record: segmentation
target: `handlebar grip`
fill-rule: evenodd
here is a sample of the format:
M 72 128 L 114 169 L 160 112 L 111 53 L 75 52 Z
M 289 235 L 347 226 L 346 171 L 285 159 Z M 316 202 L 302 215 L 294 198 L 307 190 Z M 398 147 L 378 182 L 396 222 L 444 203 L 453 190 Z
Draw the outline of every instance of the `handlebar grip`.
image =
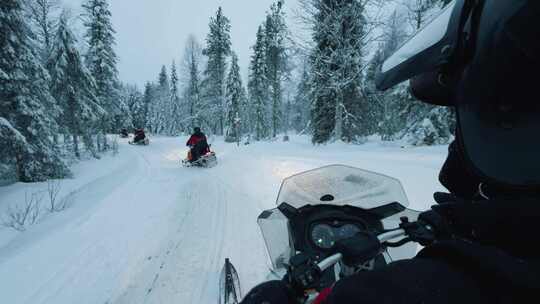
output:
M 319 268 L 321 272 L 322 272 L 331 267 L 343 259 L 343 255 L 341 253 L 337 253 L 325 259 L 316 265 L 319 267 Z

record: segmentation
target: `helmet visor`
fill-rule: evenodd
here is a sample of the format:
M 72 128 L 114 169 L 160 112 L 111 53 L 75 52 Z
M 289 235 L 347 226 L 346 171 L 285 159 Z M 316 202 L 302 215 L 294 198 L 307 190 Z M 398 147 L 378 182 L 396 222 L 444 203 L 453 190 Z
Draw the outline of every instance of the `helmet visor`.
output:
M 399 49 L 384 62 L 381 73 L 377 80 L 377 88 L 381 90 L 387 89 L 397 84 L 420 74 L 434 70 L 438 65 L 452 53 L 451 51 L 456 47 L 458 32 L 464 4 L 464 0 L 455 0 L 450 3 L 437 15 L 414 35 L 402 45 Z

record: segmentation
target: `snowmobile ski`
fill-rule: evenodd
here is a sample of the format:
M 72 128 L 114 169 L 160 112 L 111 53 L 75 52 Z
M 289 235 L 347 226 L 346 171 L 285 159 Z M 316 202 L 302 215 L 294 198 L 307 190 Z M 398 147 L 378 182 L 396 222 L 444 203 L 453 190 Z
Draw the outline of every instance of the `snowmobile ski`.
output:
M 146 146 L 150 144 L 150 142 L 149 138 L 146 138 L 144 139 L 136 142 L 132 141 L 127 142 L 131 145 L 144 145 Z
M 219 304 L 238 304 L 242 298 L 239 278 L 236 270 L 228 257 L 227 259 L 226 257 L 224 265 L 221 272 L 219 284 Z

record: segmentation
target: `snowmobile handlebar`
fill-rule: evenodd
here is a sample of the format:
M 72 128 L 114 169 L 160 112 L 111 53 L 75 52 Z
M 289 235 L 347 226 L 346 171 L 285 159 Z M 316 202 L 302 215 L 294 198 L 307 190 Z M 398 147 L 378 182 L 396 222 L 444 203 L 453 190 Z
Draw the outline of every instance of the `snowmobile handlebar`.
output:
M 345 265 L 352 266 L 366 262 L 374 258 L 378 255 L 385 249 L 391 247 L 398 247 L 409 242 L 416 242 L 422 244 L 427 244 L 431 237 L 433 229 L 430 225 L 422 221 L 414 222 L 408 222 L 408 219 L 403 218 L 399 228 L 388 230 L 378 235 L 374 235 L 368 232 L 363 232 L 359 233 L 354 237 L 346 240 L 342 243 L 337 244 L 337 253 L 332 255 L 317 263 L 311 259 L 309 255 L 300 253 L 290 259 L 287 273 L 283 279 L 292 291 L 300 300 L 305 298 L 306 292 L 316 289 L 321 278 L 324 272 L 342 261 Z M 299 303 L 311 303 L 311 302 L 301 301 Z
M 402 229 L 397 229 L 390 231 L 386 232 L 379 235 L 377 237 L 381 246 L 386 242 L 394 239 L 402 237 L 407 235 L 406 230 Z M 323 272 L 334 265 L 341 261 L 344 257 L 342 253 L 337 253 L 325 259 L 317 264 L 319 271 Z

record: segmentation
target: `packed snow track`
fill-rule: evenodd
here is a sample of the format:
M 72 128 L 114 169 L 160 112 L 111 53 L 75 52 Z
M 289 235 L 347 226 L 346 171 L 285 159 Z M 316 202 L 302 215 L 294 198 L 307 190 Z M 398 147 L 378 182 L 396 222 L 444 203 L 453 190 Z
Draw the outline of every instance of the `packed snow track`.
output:
M 267 254 L 255 220 L 262 210 L 272 208 L 282 179 L 296 173 L 328 164 L 341 163 L 394 176 L 402 180 L 413 208 L 426 209 L 432 202 L 431 193 L 441 189 L 436 180 L 438 170 L 444 159 L 445 147 L 403 149 L 397 144 L 384 145 L 378 142 L 359 146 L 341 144 L 313 147 L 305 137 L 294 137 L 291 142 L 269 142 L 238 146 L 217 140 L 211 146 L 217 152 L 218 166 L 210 169 L 182 168 L 180 162 L 186 151 L 183 138 L 152 138 L 150 146 L 131 146 L 121 141 L 119 156 L 108 156 L 99 161 L 87 161 L 75 166 L 75 179 L 63 181 L 61 195 L 76 194 L 70 207 L 62 212 L 47 215 L 24 232 L 16 232 L 7 228 L 0 228 L 0 302 L 13 304 L 68 303 L 217 303 L 219 274 L 225 258 L 229 257 L 238 271 L 244 292 L 263 280 L 268 272 Z M 7 212 L 9 206 L 24 199 L 24 193 L 43 191 L 47 184 L 18 184 L 0 188 L 0 217 Z

